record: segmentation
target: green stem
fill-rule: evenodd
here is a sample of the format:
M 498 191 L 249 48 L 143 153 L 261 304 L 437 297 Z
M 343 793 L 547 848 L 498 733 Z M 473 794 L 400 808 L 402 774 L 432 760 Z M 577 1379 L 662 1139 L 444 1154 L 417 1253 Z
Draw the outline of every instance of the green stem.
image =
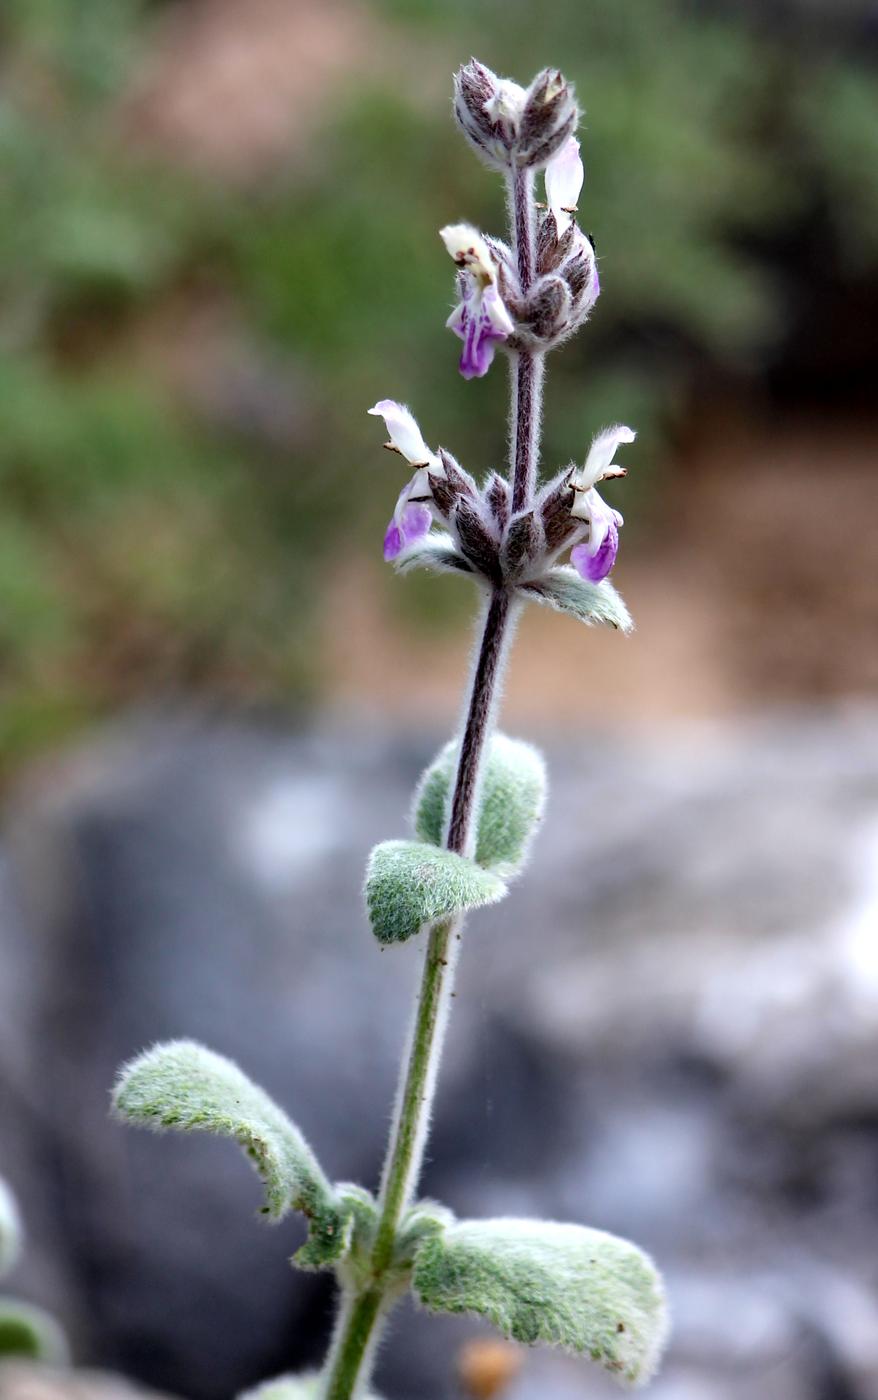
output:
M 460 942 L 461 918 L 438 925 L 429 936 L 418 1000 L 379 1197 L 379 1219 L 370 1262 L 370 1278 L 359 1294 L 348 1296 L 340 1313 L 328 1362 L 323 1400 L 355 1400 L 363 1394 L 381 1321 L 389 1309 L 390 1275 L 400 1221 L 413 1200 L 423 1159 Z M 499 681 L 509 641 L 512 606 L 508 592 L 496 590 L 487 609 L 462 738 L 452 799 L 446 847 L 464 854 L 471 848 L 482 760 L 492 726 Z
M 373 1349 L 378 1337 L 376 1325 L 384 1303 L 384 1295 L 377 1286 L 346 1298 L 340 1310 L 335 1339 L 327 1365 L 329 1374 L 328 1387 L 325 1391 L 325 1400 L 348 1400 L 357 1393 L 358 1379 L 364 1384 L 367 1378 L 364 1362 Z

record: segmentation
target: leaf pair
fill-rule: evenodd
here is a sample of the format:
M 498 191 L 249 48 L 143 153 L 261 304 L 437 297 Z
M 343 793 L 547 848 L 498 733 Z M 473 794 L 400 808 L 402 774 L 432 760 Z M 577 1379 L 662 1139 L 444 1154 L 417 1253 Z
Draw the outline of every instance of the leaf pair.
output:
M 419 841 L 399 840 L 383 842 L 372 850 L 367 870 L 365 888 L 367 909 L 373 931 L 381 944 L 404 942 L 426 928 L 471 909 L 499 901 L 507 891 L 506 881 L 523 868 L 532 836 L 545 808 L 546 774 L 541 757 L 531 746 L 498 734 L 492 738 L 485 762 L 478 812 L 475 855 L 472 860 L 442 849 L 457 763 L 458 744 L 448 744 L 422 777 L 415 796 L 413 823 Z
M 666 1334 L 666 1312 L 660 1278 L 650 1260 L 628 1241 L 581 1226 L 506 1219 L 456 1222 L 446 1209 L 425 1202 L 414 1207 L 400 1229 L 400 1248 L 415 1296 L 429 1311 L 476 1314 L 493 1323 L 507 1338 L 527 1344 L 545 1343 L 590 1356 L 626 1382 L 645 1380 L 654 1370 Z M 310 1224 L 309 1240 L 293 1261 L 307 1268 L 336 1267 L 353 1279 L 358 1255 L 368 1262 L 375 1211 L 368 1193 L 356 1187 L 332 1187 L 300 1132 L 274 1102 L 227 1059 L 187 1040 L 156 1046 L 122 1069 L 114 1094 L 114 1111 L 136 1124 L 157 1129 L 203 1130 L 231 1137 L 243 1147 L 265 1184 L 267 1214 L 278 1221 L 292 1208 L 305 1212 Z M 315 1377 L 283 1377 L 251 1393 L 252 1400 L 313 1400 Z
M 309 1222 L 309 1238 L 294 1258 L 299 1267 L 317 1269 L 330 1267 L 348 1252 L 356 1223 L 371 1210 L 368 1194 L 357 1187 L 332 1187 L 299 1129 L 262 1089 L 255 1085 L 233 1062 L 192 1041 L 182 1040 L 158 1045 L 123 1066 L 113 1093 L 113 1110 L 127 1121 L 153 1129 L 201 1130 L 232 1138 L 244 1149 L 265 1186 L 264 1215 L 277 1222 L 291 1210 L 301 1211 Z

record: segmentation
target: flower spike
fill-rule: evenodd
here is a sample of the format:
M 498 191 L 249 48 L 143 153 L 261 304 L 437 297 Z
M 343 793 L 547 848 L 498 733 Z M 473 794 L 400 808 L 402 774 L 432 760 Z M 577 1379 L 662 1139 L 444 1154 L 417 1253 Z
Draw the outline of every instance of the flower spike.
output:
M 445 226 L 440 233 L 447 250 L 459 268 L 461 300 L 445 324 L 464 342 L 459 368 L 464 379 L 484 376 L 492 363 L 497 343 L 507 340 L 514 330 L 514 325 L 498 290 L 496 264 L 484 238 L 471 225 L 460 224 Z

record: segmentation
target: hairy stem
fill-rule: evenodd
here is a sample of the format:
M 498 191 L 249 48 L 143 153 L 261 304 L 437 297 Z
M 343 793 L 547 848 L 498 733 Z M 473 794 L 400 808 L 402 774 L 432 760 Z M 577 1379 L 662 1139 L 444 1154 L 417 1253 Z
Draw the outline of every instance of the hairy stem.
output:
M 440 923 L 430 934 L 379 1198 L 379 1220 L 372 1252 L 370 1284 L 358 1295 L 344 1300 L 328 1362 L 325 1400 L 352 1400 L 362 1394 L 368 1378 L 368 1362 L 377 1340 L 377 1327 L 384 1311 L 385 1283 L 393 1258 L 400 1220 L 413 1199 L 423 1159 L 459 947 L 462 919 Z M 465 855 L 474 843 L 473 820 L 477 804 L 482 760 L 492 725 L 498 686 L 509 641 L 512 604 L 508 591 L 496 590 L 492 596 L 485 617 L 459 753 L 446 846 Z
M 461 918 L 438 925 L 430 934 L 379 1196 L 379 1219 L 370 1261 L 370 1280 L 357 1292 L 347 1291 L 341 1307 L 325 1373 L 323 1400 L 362 1400 L 382 1324 L 392 1301 L 392 1269 L 400 1221 L 414 1198 L 424 1154 L 460 942 Z M 499 684 L 510 637 L 513 605 L 507 590 L 495 589 L 486 612 L 461 741 L 445 845 L 450 850 L 466 856 L 472 852 L 483 755 L 491 732 Z M 531 501 L 536 483 L 542 395 L 543 356 L 527 350 L 512 355 L 510 465 L 513 510 L 520 510 Z M 535 211 L 532 170 L 515 169 L 509 180 L 510 216 L 521 287 L 526 295 L 535 277 Z
M 522 349 L 511 357 L 511 428 L 512 510 L 517 511 L 526 507 L 532 499 L 537 478 L 539 438 L 541 417 L 544 358 L 541 353 Z M 532 170 L 516 168 L 509 177 L 509 203 L 513 232 L 513 241 L 522 292 L 527 295 L 535 279 L 535 236 L 536 214 L 534 198 L 534 176 Z

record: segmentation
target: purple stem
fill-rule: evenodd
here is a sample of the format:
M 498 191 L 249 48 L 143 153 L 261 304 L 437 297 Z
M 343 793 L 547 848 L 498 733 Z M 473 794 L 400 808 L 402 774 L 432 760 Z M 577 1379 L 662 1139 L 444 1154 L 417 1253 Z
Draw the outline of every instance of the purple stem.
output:
M 512 393 L 511 467 L 512 479 L 512 512 L 525 508 L 532 499 L 537 478 L 538 444 L 542 405 L 543 355 L 526 349 L 511 357 Z M 510 208 L 517 265 L 522 292 L 526 297 L 535 279 L 535 231 L 534 176 L 532 170 L 515 168 L 511 177 Z

